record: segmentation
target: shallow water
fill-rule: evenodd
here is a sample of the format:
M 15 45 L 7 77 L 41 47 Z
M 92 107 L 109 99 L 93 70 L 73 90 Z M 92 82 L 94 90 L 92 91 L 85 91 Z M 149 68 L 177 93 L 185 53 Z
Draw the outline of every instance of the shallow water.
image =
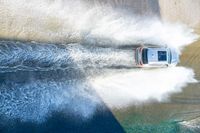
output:
M 5 1 L 0 1 L 0 15 L 2 19 L 0 21 L 0 92 L 0 132 L 64 132 L 133 132 L 197 132 L 199 128 L 199 83 L 197 82 L 199 79 L 199 42 L 186 47 L 198 38 L 189 27 L 181 24 L 166 23 L 161 21 L 158 2 L 154 0 L 150 1 L 142 0 L 115 0 L 107 1 L 79 0 L 75 2 L 71 0 L 64 0 L 58 1 L 46 0 L 42 1 L 34 0 L 18 0 L 16 1 L 9 0 Z M 171 48 L 175 48 L 180 55 L 181 61 L 178 67 L 173 68 L 153 69 L 139 69 L 135 67 L 134 51 L 136 46 L 141 43 L 163 45 Z

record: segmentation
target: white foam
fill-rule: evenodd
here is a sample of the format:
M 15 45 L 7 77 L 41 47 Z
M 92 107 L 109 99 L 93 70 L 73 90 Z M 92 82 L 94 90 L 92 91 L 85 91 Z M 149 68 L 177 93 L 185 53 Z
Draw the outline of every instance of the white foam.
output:
M 177 67 L 173 68 L 168 68 L 149 70 L 132 70 L 128 72 L 121 73 L 100 77 L 93 80 L 91 80 L 91 82 L 98 93 L 105 102 L 107 104 L 111 107 L 115 107 L 119 108 L 128 106 L 132 104 L 138 104 L 146 102 L 151 102 L 148 100 L 155 100 L 160 102 L 166 100 L 169 96 L 171 94 L 177 92 L 179 92 L 183 89 L 181 88 L 185 86 L 189 83 L 193 83 L 197 81 L 194 78 L 194 73 L 191 69 L 187 69 L 182 67 Z
M 180 24 L 170 24 L 162 23 L 159 19 L 155 18 L 142 18 L 134 16 L 128 14 L 124 14 L 120 12 L 115 10 L 109 6 L 104 5 L 102 6 L 98 5 L 94 6 L 89 5 L 86 1 L 80 0 L 75 1 L 71 0 L 67 0 L 63 1 L 60 0 L 56 1 L 46 0 L 42 1 L 38 0 L 32 0 L 28 1 L 24 0 L 5 0 L 0 5 L 0 15 L 2 19 L 0 21 L 0 26 L 1 30 L 0 33 L 0 37 L 6 38 L 31 40 L 40 41 L 63 42 L 75 42 L 86 41 L 86 43 L 92 43 L 94 44 L 99 43 L 107 45 L 111 43 L 119 45 L 128 44 L 132 44 L 140 42 L 151 43 L 162 45 L 168 45 L 172 47 L 179 48 L 184 46 L 194 41 L 197 36 L 193 34 L 192 30 Z

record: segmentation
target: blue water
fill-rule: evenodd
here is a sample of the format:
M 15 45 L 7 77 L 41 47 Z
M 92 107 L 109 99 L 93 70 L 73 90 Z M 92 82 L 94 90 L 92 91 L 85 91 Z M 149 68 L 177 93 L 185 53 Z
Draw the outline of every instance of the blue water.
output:
M 30 133 L 34 132 L 41 133 L 54 132 L 58 133 L 85 132 L 89 133 L 118 132 L 124 132 L 122 128 L 113 115 L 96 93 L 87 81 L 88 75 L 95 76 L 96 67 L 100 63 L 96 61 L 97 65 L 86 65 L 83 67 L 75 61 L 72 52 L 77 49 L 82 49 L 81 51 L 87 52 L 87 47 L 84 51 L 79 44 L 43 44 L 26 42 L 2 41 L 0 43 L 0 133 Z M 97 50 L 93 49 L 90 53 L 102 52 L 106 52 L 110 50 L 109 48 L 98 48 Z M 93 73 L 87 72 L 86 69 L 90 70 L 94 69 Z M 88 61 L 88 59 L 80 62 L 79 63 L 84 64 L 84 61 Z M 97 69 L 102 69 L 105 65 Z

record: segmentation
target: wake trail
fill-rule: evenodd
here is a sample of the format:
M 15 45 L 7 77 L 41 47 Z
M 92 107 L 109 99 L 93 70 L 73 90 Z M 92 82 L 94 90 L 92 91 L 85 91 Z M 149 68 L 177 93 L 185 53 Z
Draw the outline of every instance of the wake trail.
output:
M 85 46 L 77 43 L 71 44 L 45 44 L 33 42 L 0 41 L 0 117 L 11 119 L 19 119 L 23 121 L 32 121 L 41 122 L 51 115 L 52 112 L 59 111 L 78 117 L 85 119 L 89 119 L 93 114 L 98 106 L 101 106 L 101 101 L 90 83 L 87 79 L 89 75 L 93 77 L 108 73 L 116 71 L 116 69 L 123 69 L 132 68 L 134 64 L 134 48 L 130 49 L 124 48 L 108 47 L 104 48 L 104 47 Z M 107 72 L 103 70 L 108 69 Z
M 0 41 L 0 72 L 10 72 L 19 70 L 24 71 L 45 71 L 61 69 L 61 70 L 80 69 L 88 69 L 119 68 L 132 68 L 135 64 L 134 49 L 120 49 L 112 48 L 90 47 L 86 47 L 80 44 L 74 43 L 76 44 L 43 44 L 27 42 L 22 42 L 6 41 Z

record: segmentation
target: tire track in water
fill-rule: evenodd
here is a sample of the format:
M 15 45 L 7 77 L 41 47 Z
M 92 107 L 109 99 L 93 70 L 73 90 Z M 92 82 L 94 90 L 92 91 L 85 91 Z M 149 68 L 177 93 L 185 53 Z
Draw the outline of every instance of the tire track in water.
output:
M 19 70 L 36 71 L 46 71 L 58 69 L 64 70 L 69 69 L 75 68 L 75 66 L 80 67 L 76 69 L 85 68 L 113 68 L 131 68 L 135 66 L 134 57 L 134 49 L 129 50 L 125 49 L 110 48 L 92 47 L 86 47 L 80 44 L 64 44 L 60 45 L 50 44 L 39 44 L 27 42 L 26 43 L 9 41 L 0 41 L 0 72 L 10 72 Z

